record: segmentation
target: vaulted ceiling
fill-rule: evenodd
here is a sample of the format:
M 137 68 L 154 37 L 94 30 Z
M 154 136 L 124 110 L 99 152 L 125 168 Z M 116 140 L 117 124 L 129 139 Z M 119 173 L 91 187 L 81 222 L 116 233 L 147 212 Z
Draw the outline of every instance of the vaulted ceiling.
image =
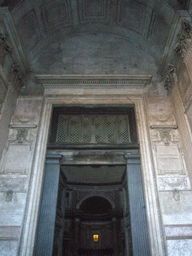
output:
M 12 15 L 21 43 L 23 49 L 28 60 L 30 68 L 35 74 L 149 74 L 156 76 L 158 68 L 171 27 L 177 10 L 187 10 L 191 13 L 191 6 L 190 1 L 182 0 L 92 0 L 0 0 L 1 7 L 8 7 Z

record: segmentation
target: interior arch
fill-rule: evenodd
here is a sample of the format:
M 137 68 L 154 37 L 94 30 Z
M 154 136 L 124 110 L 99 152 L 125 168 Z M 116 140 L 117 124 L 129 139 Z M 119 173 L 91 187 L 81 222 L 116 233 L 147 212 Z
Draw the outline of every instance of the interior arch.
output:
M 94 215 L 101 214 L 108 214 L 112 208 L 112 206 L 110 202 L 106 199 L 104 197 L 98 196 L 93 196 L 86 199 L 82 202 L 80 206 L 80 210 L 82 210 L 84 214 L 90 214 Z

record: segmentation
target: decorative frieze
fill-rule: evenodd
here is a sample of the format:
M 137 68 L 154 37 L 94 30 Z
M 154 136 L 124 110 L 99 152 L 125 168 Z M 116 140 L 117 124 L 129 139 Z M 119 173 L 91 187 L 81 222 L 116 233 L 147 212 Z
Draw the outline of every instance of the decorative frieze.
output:
M 31 141 L 30 138 L 29 131 L 32 129 L 34 129 L 38 126 L 34 125 L 12 125 L 10 126 L 11 128 L 16 130 L 16 134 L 14 133 L 13 132 L 11 137 L 9 137 L 9 145 L 10 143 L 13 144 L 21 144 L 19 145 L 26 144 L 30 144 L 32 143 L 32 139 Z
M 141 88 L 145 87 L 147 84 L 151 82 L 152 76 L 150 75 L 117 75 L 101 75 L 97 76 L 93 75 L 36 75 L 37 80 L 43 85 L 45 89 L 51 89 L 53 86 L 59 90 L 60 86 L 65 87 L 69 87 L 76 86 L 74 87 L 84 86 L 88 87 L 89 86 L 94 86 L 94 88 L 101 86 L 105 86 L 102 88 L 106 88 L 106 86 L 124 86 L 128 87 L 128 86 L 132 87 Z
M 6 192 L 11 190 L 17 193 L 23 193 L 27 192 L 28 178 L 26 175 L 12 175 L 11 178 L 9 174 L 7 175 L 3 174 L 5 175 L 1 175 L 0 184 L 0 191 L 2 192 Z
M 176 188 L 179 192 L 179 190 L 189 190 L 191 189 L 190 180 L 189 182 L 189 177 L 185 176 L 167 176 L 163 177 L 159 176 L 157 182 L 158 180 L 158 185 L 159 191 L 174 191 Z

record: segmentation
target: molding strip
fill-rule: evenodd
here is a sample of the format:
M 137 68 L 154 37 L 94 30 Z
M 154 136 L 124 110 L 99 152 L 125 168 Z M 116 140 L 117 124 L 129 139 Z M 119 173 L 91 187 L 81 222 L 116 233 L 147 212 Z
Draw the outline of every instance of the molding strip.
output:
M 188 239 L 192 239 L 192 226 L 191 224 L 187 225 L 188 224 L 184 225 L 186 224 L 182 225 L 165 225 L 165 229 L 166 239 L 169 240 Z
M 45 87 L 54 86 L 72 86 L 76 86 L 80 85 L 82 87 L 83 85 L 86 86 L 90 85 L 95 86 L 101 86 L 105 85 L 116 86 L 129 86 L 134 87 L 132 86 L 140 87 L 144 88 L 147 84 L 151 82 L 152 76 L 150 75 L 98 75 L 36 75 L 37 80 Z
M 178 129 L 178 126 L 176 125 L 168 125 L 170 126 L 166 125 L 152 125 L 151 124 L 150 129 Z
M 0 226 L 0 240 L 18 240 L 20 235 L 21 227 L 19 226 Z

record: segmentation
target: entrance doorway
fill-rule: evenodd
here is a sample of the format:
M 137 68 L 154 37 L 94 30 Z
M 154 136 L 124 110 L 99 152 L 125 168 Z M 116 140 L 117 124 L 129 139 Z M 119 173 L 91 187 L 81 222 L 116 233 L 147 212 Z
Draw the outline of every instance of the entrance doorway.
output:
M 64 254 L 62 255 L 92 255 L 118 255 L 126 256 L 125 249 L 124 210 L 123 203 L 123 187 L 126 165 L 100 165 L 96 164 L 88 165 L 82 164 L 84 165 L 65 165 L 61 167 L 67 179 L 66 190 L 68 201 L 65 210 L 65 227 L 63 239 L 65 245 L 67 244 L 66 248 L 63 248 Z M 83 157 L 85 162 L 86 156 Z
M 96 255 L 106 253 L 110 255 L 138 255 L 139 252 L 143 251 L 145 255 L 149 255 L 148 239 L 143 197 L 141 176 L 138 158 L 138 149 L 137 136 L 134 115 L 134 108 L 131 106 L 127 108 L 57 108 L 53 111 L 52 124 L 50 135 L 50 142 L 48 146 L 48 159 L 45 170 L 45 177 L 37 238 L 36 255 L 87 255 L 92 252 Z M 92 207 L 85 207 L 88 199 L 89 203 L 95 200 L 100 200 L 99 206 L 103 205 L 100 201 L 105 200 L 111 205 L 108 212 L 96 213 L 88 213 L 84 210 Z M 49 248 L 42 244 L 42 237 L 46 234 L 50 239 Z M 45 229 L 45 223 L 52 222 L 52 233 Z M 51 195 L 55 202 L 51 204 L 47 199 L 47 195 Z M 121 178 L 117 181 L 116 176 L 121 173 Z M 131 188 L 134 183 L 137 191 L 133 193 L 135 187 Z M 94 237 L 98 237 L 98 241 L 94 241 Z M 142 235 L 138 240 L 138 234 Z M 103 230 L 108 230 L 108 232 L 103 232 Z M 47 211 L 51 212 L 48 216 Z M 44 242 L 48 241 L 47 237 Z

